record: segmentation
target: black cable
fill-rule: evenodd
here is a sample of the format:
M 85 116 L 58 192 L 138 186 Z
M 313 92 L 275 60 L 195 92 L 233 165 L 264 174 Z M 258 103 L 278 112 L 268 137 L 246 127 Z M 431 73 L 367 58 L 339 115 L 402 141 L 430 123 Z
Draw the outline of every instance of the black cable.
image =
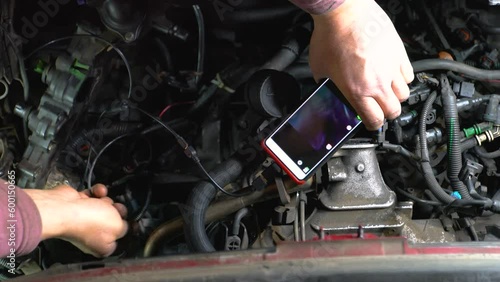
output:
M 87 176 L 87 188 L 90 189 L 91 189 L 92 185 L 92 179 L 93 171 L 98 160 L 105 151 L 112 145 L 116 142 L 126 137 L 128 137 L 133 135 L 135 134 L 130 133 L 126 133 L 115 138 L 106 144 L 99 152 L 94 159 L 90 168 L 89 172 Z
M 169 133 L 173 135 L 177 142 L 181 147 L 188 158 L 192 159 L 195 163 L 202 171 L 207 177 L 210 181 L 219 191 L 228 196 L 233 197 L 240 197 L 248 195 L 254 192 L 251 190 L 246 193 L 238 194 L 232 193 L 226 190 L 217 183 L 204 167 L 201 163 L 201 160 L 199 159 L 195 149 L 181 136 L 174 130 L 169 126 L 159 119 L 147 112 L 138 107 L 131 105 L 128 106 L 135 109 L 146 115 L 166 129 Z
M 205 23 L 204 19 L 203 14 L 199 6 L 200 5 L 193 5 L 193 9 L 195 14 L 198 26 L 198 56 L 197 67 L 196 69 L 197 73 L 195 77 L 195 81 L 198 86 L 198 84 L 204 71 L 205 49 Z
M 143 217 L 149 206 L 151 201 L 152 195 L 152 189 L 150 185 L 149 187 L 145 202 L 140 212 L 134 217 L 133 221 L 138 221 Z
M 421 199 L 409 193 L 398 187 L 395 187 L 395 190 L 406 197 L 416 202 L 417 202 L 428 205 L 435 206 L 443 206 L 443 204 L 439 202 Z
M 22 54 L 16 46 L 14 41 L 5 28 L 0 26 L 4 32 L 5 35 L 10 42 L 18 60 L 19 68 L 19 69 L 21 76 L 23 87 L 24 101 L 27 102 L 29 97 L 30 88 L 29 81 L 27 75 L 26 69 L 24 63 L 24 59 Z
M 64 41 L 69 40 L 80 37 L 85 38 L 92 38 L 97 40 L 108 45 L 120 56 L 124 63 L 128 73 L 129 79 L 129 84 L 128 99 L 132 98 L 131 97 L 133 88 L 132 73 L 130 65 L 126 57 L 122 51 L 111 42 L 98 36 L 89 34 L 78 34 L 74 35 L 58 38 L 48 42 L 38 47 L 26 56 L 23 60 L 26 60 L 41 50 L 51 45 Z

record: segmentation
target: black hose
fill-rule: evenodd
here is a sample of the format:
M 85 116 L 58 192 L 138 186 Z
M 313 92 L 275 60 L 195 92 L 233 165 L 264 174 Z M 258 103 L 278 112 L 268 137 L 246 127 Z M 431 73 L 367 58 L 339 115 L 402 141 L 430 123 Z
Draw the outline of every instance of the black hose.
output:
M 309 64 L 305 63 L 301 63 L 299 64 L 295 64 L 288 67 L 283 71 L 291 75 L 296 79 L 298 80 L 310 78 L 314 78 L 310 67 Z
M 476 138 L 469 138 L 462 142 L 461 141 L 460 147 L 462 152 L 464 152 L 475 147 L 477 145 L 477 141 Z
M 85 130 L 81 132 L 69 143 L 69 147 L 78 154 L 81 147 L 88 142 L 93 143 L 96 137 L 102 138 L 107 137 L 114 137 L 136 130 L 142 126 L 139 124 L 121 123 L 113 124 L 106 128 L 97 128 L 89 130 Z
M 461 73 L 465 75 L 470 78 L 477 80 L 496 80 L 500 79 L 500 70 L 485 70 L 476 68 L 456 61 L 447 60 L 439 59 L 423 59 L 425 60 L 416 61 L 412 63 L 413 69 L 415 73 L 434 70 L 446 70 Z
M 259 8 L 246 10 L 234 11 L 229 13 L 225 13 L 223 19 L 220 19 L 225 23 L 230 23 L 232 24 L 237 23 L 244 24 L 263 22 L 272 20 L 276 20 L 283 17 L 287 16 L 294 12 L 299 11 L 297 7 L 293 5 L 285 5 L 287 6 L 282 6 L 266 8 Z
M 460 142 L 460 124 L 457 106 L 457 100 L 455 95 L 451 88 L 446 75 L 442 74 L 440 79 L 441 87 L 441 98 L 443 106 L 445 121 L 448 137 L 448 167 L 447 172 L 449 180 L 453 190 L 459 192 L 463 199 L 472 199 L 466 186 L 459 178 L 459 174 L 462 168 L 462 158 Z
M 204 223 L 206 211 L 210 204 L 217 195 L 217 191 L 212 183 L 204 181 L 202 181 L 193 189 L 182 211 L 185 223 L 184 227 L 185 231 L 186 240 L 191 250 L 198 252 L 214 252 L 215 248 L 210 241 L 206 232 Z M 243 164 L 235 158 L 230 158 L 211 171 L 211 174 L 215 181 L 223 187 L 237 179 L 237 177 L 243 172 Z
M 421 161 L 422 172 L 427 185 L 428 185 L 429 189 L 436 197 L 440 201 L 444 203 L 449 204 L 455 201 L 456 199 L 445 192 L 437 181 L 435 177 L 434 172 L 430 164 L 428 147 L 426 135 L 426 119 L 432 108 L 432 106 L 437 97 L 437 92 L 432 92 L 425 102 L 422 112 L 419 118 L 419 133 L 420 137 Z
M 310 40 L 310 30 L 303 26 L 296 26 L 289 31 L 284 41 L 281 46 L 280 50 L 267 62 L 260 69 L 271 69 L 275 70 L 282 71 L 296 61 L 308 45 Z
M 170 50 L 164 42 L 159 38 L 155 38 L 155 40 L 154 41 L 164 57 L 166 64 L 167 71 L 172 74 L 175 70 L 173 62 L 172 57 Z
M 483 158 L 490 159 L 494 159 L 500 157 L 500 149 L 492 152 L 487 152 L 484 150 L 479 149 L 479 147 L 475 147 L 474 150 L 475 154 L 480 157 Z
M 476 14 L 473 14 L 469 19 L 471 20 L 477 25 L 481 28 L 481 30 L 488 34 L 493 34 L 497 35 L 500 34 L 500 27 L 492 25 L 489 25 L 481 21 Z

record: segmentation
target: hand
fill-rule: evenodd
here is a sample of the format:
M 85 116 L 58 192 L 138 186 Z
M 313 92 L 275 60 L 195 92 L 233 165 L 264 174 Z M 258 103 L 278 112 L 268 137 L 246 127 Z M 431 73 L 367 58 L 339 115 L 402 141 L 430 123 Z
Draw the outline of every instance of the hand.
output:
M 127 210 L 122 204 L 114 203 L 112 199 L 107 196 L 107 188 L 103 185 L 95 185 L 92 189 L 93 196 L 90 195 L 90 191 L 78 192 L 74 189 L 64 184 L 53 189 L 45 190 L 27 189 L 25 190 L 35 203 L 41 216 L 42 222 L 42 240 L 50 238 L 59 238 L 70 242 L 80 249 L 84 252 L 99 257 L 103 257 L 111 255 L 116 250 L 116 240 L 124 236 L 127 232 L 128 227 L 127 222 L 122 219 L 126 216 Z
M 383 126 L 384 118 L 393 119 L 399 116 L 401 112 L 401 107 L 400 103 L 409 97 L 409 90 L 408 85 L 414 78 L 413 70 L 403 44 L 390 19 L 380 6 L 374 0 L 348 0 L 336 9 L 325 14 L 319 15 L 313 15 L 315 26 L 310 45 L 310 65 L 316 80 L 328 77 L 332 79 L 361 117 L 368 130 L 375 130 Z

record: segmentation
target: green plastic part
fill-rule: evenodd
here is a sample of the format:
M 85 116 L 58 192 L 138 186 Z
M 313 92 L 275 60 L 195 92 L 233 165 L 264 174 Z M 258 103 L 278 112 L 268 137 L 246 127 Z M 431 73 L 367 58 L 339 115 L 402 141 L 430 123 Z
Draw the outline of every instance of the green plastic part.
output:
M 34 69 L 34 71 L 40 74 L 42 74 L 44 72 L 46 65 L 46 63 L 42 60 L 38 60 L 36 65 Z

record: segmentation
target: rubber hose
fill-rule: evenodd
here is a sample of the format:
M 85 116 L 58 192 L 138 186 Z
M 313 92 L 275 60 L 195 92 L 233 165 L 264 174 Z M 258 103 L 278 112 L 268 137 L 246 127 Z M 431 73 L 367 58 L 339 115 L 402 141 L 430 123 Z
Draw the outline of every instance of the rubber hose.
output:
M 477 68 L 455 61 L 446 60 L 440 59 L 426 59 L 424 60 L 416 61 L 411 64 L 415 73 L 434 70 L 445 70 L 452 71 L 464 74 L 473 79 L 478 80 L 496 80 L 500 79 L 500 70 L 485 70 Z
M 310 30 L 303 26 L 296 26 L 289 32 L 281 46 L 281 49 L 267 62 L 260 69 L 271 69 L 275 70 L 282 71 L 296 61 L 308 45 L 310 40 Z
M 96 136 L 115 137 L 140 128 L 142 126 L 139 124 L 121 123 L 112 124 L 109 128 L 97 128 L 86 131 L 86 130 L 83 131 L 76 136 L 69 145 L 71 149 L 77 152 L 79 151 L 80 147 L 84 145 L 88 141 L 92 141 Z
M 223 21 L 225 23 L 244 23 L 246 24 L 251 23 L 255 23 L 267 21 L 274 20 L 284 17 L 294 12 L 299 11 L 297 7 L 293 5 L 286 5 L 286 6 L 266 8 L 250 9 L 249 10 L 233 11 L 230 13 L 225 13 Z
M 164 42 L 159 38 L 155 38 L 155 40 L 154 41 L 164 58 L 166 65 L 167 70 L 169 73 L 173 73 L 175 69 L 174 66 L 171 53 L 170 50 Z
M 421 165 L 424 179 L 428 186 L 430 190 L 436 197 L 440 201 L 446 204 L 448 204 L 456 200 L 456 199 L 449 195 L 445 192 L 437 181 L 434 174 L 433 170 L 430 164 L 428 147 L 426 135 L 426 119 L 432 108 L 432 106 L 437 96 L 437 92 L 432 92 L 430 96 L 427 99 L 422 110 L 419 120 L 419 129 L 421 153 Z
M 461 141 L 460 148 L 461 146 L 461 151 L 464 152 L 475 147 L 477 144 L 477 140 L 474 138 L 469 138 L 462 142 Z
M 284 70 L 287 73 L 291 75 L 298 80 L 310 78 L 314 78 L 310 67 L 309 64 L 305 63 L 301 63 L 299 64 L 295 64 L 290 66 Z
M 488 34 L 492 34 L 496 35 L 500 34 L 500 27 L 492 25 L 489 25 L 483 22 L 478 18 L 476 14 L 475 14 L 471 16 L 470 19 L 471 20 L 478 25 L 481 29 L 483 31 Z
M 474 151 L 477 155 L 478 156 L 482 158 L 490 159 L 494 159 L 500 157 L 500 150 L 498 150 L 491 152 L 486 152 L 483 150 L 481 150 L 477 147 L 476 146 Z
M 189 197 L 183 210 L 183 217 L 185 222 L 184 229 L 187 243 L 191 250 L 197 252 L 214 252 L 215 248 L 210 241 L 205 229 L 204 218 L 205 220 L 205 214 L 210 204 L 217 195 L 217 190 L 211 182 L 202 181 L 193 189 Z M 230 158 L 211 171 L 210 174 L 219 185 L 223 187 L 237 179 L 243 170 L 243 166 L 241 162 L 235 158 Z
M 448 164 L 447 175 L 453 190 L 459 192 L 463 199 L 472 199 L 472 198 L 466 186 L 459 178 L 459 174 L 462 168 L 462 158 L 460 142 L 460 125 L 456 97 L 450 86 L 449 82 L 446 75 L 442 74 L 441 79 L 441 95 L 444 112 L 445 124 L 448 135 Z
M 500 95 L 490 95 L 490 99 L 485 111 L 485 113 L 483 117 L 485 121 L 491 122 L 495 122 L 497 120 L 498 114 L 498 107 L 500 103 Z

